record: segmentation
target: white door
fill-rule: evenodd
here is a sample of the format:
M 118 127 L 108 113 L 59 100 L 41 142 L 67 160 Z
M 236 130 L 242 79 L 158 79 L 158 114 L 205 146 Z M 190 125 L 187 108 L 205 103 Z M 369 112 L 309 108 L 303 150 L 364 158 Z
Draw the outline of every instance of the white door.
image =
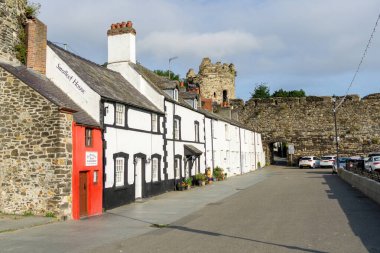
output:
M 141 198 L 142 196 L 142 162 L 141 158 L 136 158 L 137 161 L 135 171 L 135 199 Z

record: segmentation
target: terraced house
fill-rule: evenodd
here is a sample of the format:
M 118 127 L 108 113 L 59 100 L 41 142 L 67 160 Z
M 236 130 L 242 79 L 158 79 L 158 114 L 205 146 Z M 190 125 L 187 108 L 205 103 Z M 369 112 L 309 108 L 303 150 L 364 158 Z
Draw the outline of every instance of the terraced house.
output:
M 182 180 L 216 167 L 222 167 L 229 176 L 245 173 L 257 168 L 258 163 L 265 164 L 260 135 L 245 127 L 231 117 L 214 114 L 201 108 L 199 89 L 191 90 L 185 88 L 182 83 L 159 76 L 136 61 L 136 32 L 131 22 L 113 24 L 107 32 L 108 40 L 108 66 L 104 67 L 76 55 L 46 40 L 46 27 L 35 18 L 31 23 L 30 37 L 28 43 L 28 68 L 21 66 L 15 67 L 7 63 L 0 63 L 2 76 L 0 80 L 2 96 L 0 101 L 2 122 L 1 129 L 8 129 L 0 138 L 4 145 L 0 151 L 1 169 L 0 179 L 1 191 L 0 211 L 21 213 L 27 211 L 40 214 L 52 212 L 63 217 L 78 219 L 85 216 L 98 215 L 105 209 L 113 208 L 133 201 L 175 189 L 176 184 Z M 10 114 L 5 109 L 17 104 Z

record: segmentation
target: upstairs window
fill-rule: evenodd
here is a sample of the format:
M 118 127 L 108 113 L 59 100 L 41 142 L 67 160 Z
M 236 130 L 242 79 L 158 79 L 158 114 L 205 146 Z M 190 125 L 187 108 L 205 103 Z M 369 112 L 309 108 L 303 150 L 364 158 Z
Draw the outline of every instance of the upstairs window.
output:
M 178 101 L 178 91 L 179 90 L 175 89 L 173 91 L 173 99 L 176 101 Z
M 197 109 L 198 103 L 197 99 L 194 99 L 193 104 L 193 108 L 196 109 Z
M 174 139 L 179 140 L 181 136 L 180 135 L 180 131 L 181 125 L 180 125 L 181 123 L 179 118 L 175 118 L 174 121 Z
M 120 126 L 124 126 L 125 122 L 125 108 L 124 106 L 120 104 L 116 104 L 116 125 Z
M 92 147 L 92 142 L 93 144 L 92 138 L 93 140 L 92 135 L 92 129 L 88 128 L 86 128 L 85 131 L 85 146 L 88 147 Z
M 152 123 L 151 121 L 152 127 L 152 132 L 158 132 L 158 120 L 157 120 L 158 118 L 157 114 L 152 114 Z
M 195 142 L 199 142 L 199 122 L 195 121 L 194 123 L 195 137 Z

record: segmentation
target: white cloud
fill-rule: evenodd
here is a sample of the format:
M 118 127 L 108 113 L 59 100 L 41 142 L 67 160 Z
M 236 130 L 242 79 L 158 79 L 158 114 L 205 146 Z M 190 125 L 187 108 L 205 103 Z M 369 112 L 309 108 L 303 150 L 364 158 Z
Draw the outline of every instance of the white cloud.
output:
M 199 58 L 209 56 L 207 57 L 222 59 L 231 56 L 245 54 L 250 54 L 255 52 L 274 51 L 282 47 L 281 42 L 275 37 L 256 37 L 249 33 L 238 31 L 220 31 L 222 32 L 206 33 L 195 33 L 173 32 L 153 32 L 143 38 L 139 44 L 139 49 L 142 53 L 155 55 L 157 57 L 162 57 L 167 58 L 173 55 L 179 55 L 189 57 L 194 57 Z

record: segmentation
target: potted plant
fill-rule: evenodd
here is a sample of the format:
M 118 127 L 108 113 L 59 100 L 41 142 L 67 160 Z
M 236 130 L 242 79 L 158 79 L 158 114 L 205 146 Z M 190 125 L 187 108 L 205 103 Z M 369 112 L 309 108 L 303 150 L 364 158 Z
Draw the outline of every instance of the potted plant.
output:
M 196 183 L 197 181 L 197 185 L 202 186 L 204 186 L 205 185 L 206 177 L 204 174 L 200 173 L 199 173 L 197 174 L 196 174 L 194 178 L 195 180 Z
M 192 183 L 192 178 L 188 177 L 190 178 L 183 179 L 185 180 L 183 181 L 185 184 L 188 190 L 189 188 L 190 190 Z
M 215 177 L 217 181 L 221 181 L 224 180 L 224 176 L 225 176 L 223 169 L 219 167 L 216 167 L 213 172 L 214 179 Z

